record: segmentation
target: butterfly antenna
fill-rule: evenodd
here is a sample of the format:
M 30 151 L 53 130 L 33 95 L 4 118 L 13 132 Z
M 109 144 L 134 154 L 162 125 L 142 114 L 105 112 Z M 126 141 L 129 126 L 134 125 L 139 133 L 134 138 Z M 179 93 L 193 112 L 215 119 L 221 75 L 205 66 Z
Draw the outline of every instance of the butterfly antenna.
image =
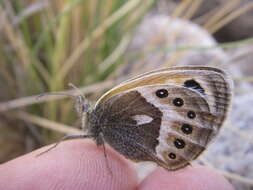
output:
M 78 92 L 79 96 L 82 96 L 84 99 L 85 97 L 82 91 L 72 83 L 69 83 L 67 84 Z
M 62 92 L 48 92 L 46 93 L 42 93 L 36 96 L 36 99 L 39 99 L 45 96 L 53 95 L 68 96 L 73 97 L 77 97 L 74 95 Z

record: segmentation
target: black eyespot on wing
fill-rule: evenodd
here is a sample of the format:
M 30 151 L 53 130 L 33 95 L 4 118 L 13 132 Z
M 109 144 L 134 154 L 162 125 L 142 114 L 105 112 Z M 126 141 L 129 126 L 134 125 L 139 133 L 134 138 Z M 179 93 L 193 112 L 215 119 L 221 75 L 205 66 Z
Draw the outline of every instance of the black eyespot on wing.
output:
M 165 89 L 160 89 L 156 91 L 156 96 L 160 98 L 164 98 L 168 97 L 168 91 Z
M 194 89 L 192 90 L 197 90 L 199 93 L 204 94 L 205 94 L 205 91 L 199 83 L 193 79 L 185 81 L 183 86 L 189 88 Z
M 181 129 L 183 133 L 189 135 L 187 134 L 191 134 L 193 130 L 192 126 L 191 126 L 188 124 L 183 124 L 181 127 Z
M 181 139 L 176 139 L 174 142 L 175 147 L 179 149 L 183 149 L 185 146 L 185 142 Z
M 176 159 L 176 154 L 171 152 L 171 153 L 168 154 L 168 157 L 171 159 Z
M 184 103 L 183 99 L 179 98 L 175 98 L 173 101 L 173 104 L 178 107 L 180 107 L 184 105 Z
M 196 113 L 192 111 L 189 111 L 187 114 L 188 118 L 193 119 L 196 117 Z

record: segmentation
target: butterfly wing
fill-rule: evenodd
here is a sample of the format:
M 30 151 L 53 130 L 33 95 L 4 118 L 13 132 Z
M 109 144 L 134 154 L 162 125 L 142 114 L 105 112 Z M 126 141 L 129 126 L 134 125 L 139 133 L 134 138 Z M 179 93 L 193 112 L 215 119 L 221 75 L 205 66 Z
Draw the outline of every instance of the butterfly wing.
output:
M 174 67 L 162 69 L 143 74 L 136 77 L 123 82 L 110 90 L 106 93 L 98 100 L 96 105 L 117 94 L 123 91 L 134 88 L 140 86 L 156 84 L 171 84 L 183 86 L 191 88 L 194 88 L 200 92 L 209 94 L 214 95 L 219 95 L 219 88 L 231 88 L 232 86 L 232 80 L 221 70 L 217 68 L 209 67 L 184 66 L 186 67 Z M 232 89 L 230 89 L 223 89 L 228 91 Z
M 217 68 L 209 67 L 186 66 L 184 67 L 174 67 L 162 69 L 143 74 L 131 79 L 124 82 L 113 88 L 103 95 L 96 103 L 95 107 L 100 104 L 107 100 L 111 97 L 124 91 L 138 87 L 147 85 L 162 84 L 176 85 L 188 88 L 196 91 L 204 96 L 210 106 L 212 112 L 221 112 L 226 113 L 227 111 L 228 105 L 225 105 L 230 103 L 232 87 L 233 87 L 233 82 L 225 72 Z M 226 114 L 223 114 L 224 117 L 221 117 L 219 121 L 221 123 L 224 121 Z
M 173 170 L 186 166 L 190 161 L 195 159 L 205 148 L 212 138 L 219 130 L 226 116 L 231 97 L 232 82 L 224 72 L 218 69 L 207 67 L 173 67 L 175 68 L 163 69 L 144 74 L 124 82 L 108 92 L 100 98 L 96 105 L 95 110 L 104 109 L 102 110 L 108 112 L 109 122 L 104 133 L 105 140 L 120 153 L 133 160 L 140 161 L 150 160 L 157 163 L 166 169 Z
M 184 167 L 201 154 L 214 135 L 216 135 L 221 125 L 220 121 L 224 116 L 225 112 L 211 112 L 212 108 L 201 94 L 193 90 L 188 89 L 184 87 L 173 85 L 149 85 L 151 86 L 138 87 L 136 90 L 150 103 L 161 111 L 162 115 L 161 120 L 161 124 L 159 127 L 159 131 L 158 142 L 155 149 L 155 155 L 163 162 L 158 164 L 170 170 L 178 169 Z M 160 97 L 157 93 L 162 90 L 166 90 L 168 93 L 168 97 Z M 158 127 L 152 125 L 152 127 Z

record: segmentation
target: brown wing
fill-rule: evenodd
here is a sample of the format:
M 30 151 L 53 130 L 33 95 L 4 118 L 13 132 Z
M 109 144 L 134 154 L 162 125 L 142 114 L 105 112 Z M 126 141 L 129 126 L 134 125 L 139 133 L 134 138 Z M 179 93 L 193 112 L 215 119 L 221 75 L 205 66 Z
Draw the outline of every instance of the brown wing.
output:
M 117 104 L 110 100 L 117 98 L 120 103 L 123 99 L 123 95 L 136 91 L 147 101 L 147 103 L 152 105 L 163 113 L 163 121 L 160 127 L 159 136 L 157 139 L 159 143 L 156 148 L 156 154 L 149 152 L 149 147 L 143 147 L 152 159 L 153 161 L 170 170 L 174 170 L 186 166 L 189 162 L 197 157 L 205 148 L 210 141 L 218 132 L 227 114 L 228 108 L 230 104 L 232 85 L 232 80 L 222 71 L 218 69 L 209 67 L 172 67 L 174 68 L 163 69 L 144 74 L 124 82 L 112 89 L 99 99 L 96 105 L 98 107 L 109 101 L 112 106 Z M 138 108 L 130 103 L 119 105 L 123 110 L 127 109 L 126 113 Z M 137 114 L 138 116 L 133 117 L 137 123 L 141 124 L 143 120 L 149 121 L 144 114 Z M 168 97 L 164 98 L 159 98 L 156 93 L 160 89 L 165 89 L 168 93 Z M 183 105 L 179 106 L 182 99 Z M 116 108 L 115 110 L 120 110 L 120 108 Z M 177 102 L 175 105 L 173 101 Z
M 219 122 L 222 123 L 225 118 L 228 106 L 231 98 L 232 84 L 232 80 L 221 70 L 216 68 L 208 67 L 203 67 L 189 66 L 187 67 L 175 67 L 163 69 L 158 70 L 143 74 L 131 79 L 124 82 L 120 84 L 106 93 L 97 101 L 96 106 L 102 103 L 107 100 L 111 97 L 130 89 L 147 85 L 160 84 L 165 84 L 182 86 L 187 88 L 192 89 L 202 94 L 207 101 L 210 106 L 212 112 L 217 112 L 224 116 L 220 118 Z

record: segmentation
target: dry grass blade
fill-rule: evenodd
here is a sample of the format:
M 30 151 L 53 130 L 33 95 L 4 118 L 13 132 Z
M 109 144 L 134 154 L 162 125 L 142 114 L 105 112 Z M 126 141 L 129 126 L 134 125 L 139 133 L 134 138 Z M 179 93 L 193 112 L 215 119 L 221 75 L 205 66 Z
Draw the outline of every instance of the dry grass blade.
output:
M 173 12 L 171 16 L 174 17 L 181 17 L 182 15 L 189 6 L 190 8 L 190 4 L 191 4 L 193 0 L 183 0 L 185 1 L 181 1 L 181 2 L 176 8 Z
M 10 43 L 15 50 L 15 51 L 21 62 L 24 66 L 26 66 L 30 64 L 30 59 L 28 53 L 28 51 L 21 37 L 21 35 L 19 35 L 16 29 L 14 29 L 13 25 L 12 25 L 7 16 L 4 9 L 0 6 L 0 11 L 2 14 L 2 29 Z
M 234 0 L 229 3 L 224 5 L 225 6 L 221 8 L 214 13 L 213 16 L 208 19 L 203 26 L 203 27 L 207 29 L 207 30 L 212 27 L 212 25 L 216 24 L 220 19 L 225 18 L 223 17 L 231 11 L 238 6 L 241 1 L 242 0 Z
M 210 33 L 214 33 L 227 24 L 240 16 L 253 9 L 253 2 L 246 4 L 240 8 L 232 12 L 232 13 L 225 17 L 220 21 L 211 26 L 208 30 Z
M 243 132 L 242 131 L 238 129 L 234 126 L 231 124 L 227 125 L 225 125 L 225 127 L 238 135 L 247 140 L 253 144 L 253 136 L 251 136 L 247 133 Z
M 186 19 L 190 19 L 196 12 L 203 2 L 203 0 L 196 0 L 192 2 L 191 7 L 190 5 L 188 9 L 182 18 Z
M 16 25 L 21 23 L 23 19 L 24 19 L 37 13 L 48 7 L 49 7 L 49 3 L 48 0 L 39 0 L 41 1 L 34 2 L 23 10 L 22 11 L 19 15 L 15 17 L 14 22 L 13 24 Z
M 78 46 L 66 61 L 63 65 L 57 77 L 57 81 L 59 81 L 63 79 L 69 71 L 77 62 L 77 61 L 85 50 L 88 48 L 92 41 L 100 36 L 113 24 L 124 16 L 130 11 L 136 7 L 141 1 L 139 0 L 133 0 L 129 1 L 115 12 L 93 31 L 89 37 L 84 39 Z
M 121 41 L 117 48 L 111 53 L 113 54 L 109 54 L 111 55 L 105 59 L 99 66 L 99 70 L 101 73 L 106 71 L 117 59 L 125 53 L 125 49 L 126 50 L 131 39 L 130 36 L 130 34 L 127 34 Z
M 241 77 L 239 78 L 240 77 L 236 78 L 235 77 L 234 81 L 243 82 L 253 82 L 253 77 Z
M 38 95 L 34 95 L 36 96 L 32 96 L 21 98 L 20 98 L 6 102 L 0 103 L 0 112 L 7 111 L 11 109 L 18 108 L 34 104 L 36 104 L 53 100 L 66 98 L 66 96 L 48 96 L 38 99 Z M 85 94 L 90 93 L 96 91 L 103 90 L 110 87 L 114 84 L 114 81 L 107 81 L 100 83 L 85 87 L 79 89 Z M 77 91 L 74 89 L 66 91 L 65 91 L 62 93 L 76 95 Z
M 208 11 L 204 14 L 197 17 L 191 20 L 196 23 L 197 23 L 202 26 L 206 23 L 208 19 L 212 17 L 212 16 L 216 14 L 216 12 L 217 12 L 221 9 L 218 7 L 216 7 L 214 8 L 209 11 Z
M 51 121 L 47 119 L 30 114 L 25 112 L 19 111 L 17 112 L 10 112 L 11 116 L 12 117 L 23 120 L 29 122 L 30 122 L 44 128 L 48 129 L 62 133 L 67 134 L 81 134 L 84 133 L 80 130 L 74 128 L 70 126 L 65 125 L 60 123 L 54 122 L 56 121 Z M 8 116 L 8 112 L 6 115 Z

